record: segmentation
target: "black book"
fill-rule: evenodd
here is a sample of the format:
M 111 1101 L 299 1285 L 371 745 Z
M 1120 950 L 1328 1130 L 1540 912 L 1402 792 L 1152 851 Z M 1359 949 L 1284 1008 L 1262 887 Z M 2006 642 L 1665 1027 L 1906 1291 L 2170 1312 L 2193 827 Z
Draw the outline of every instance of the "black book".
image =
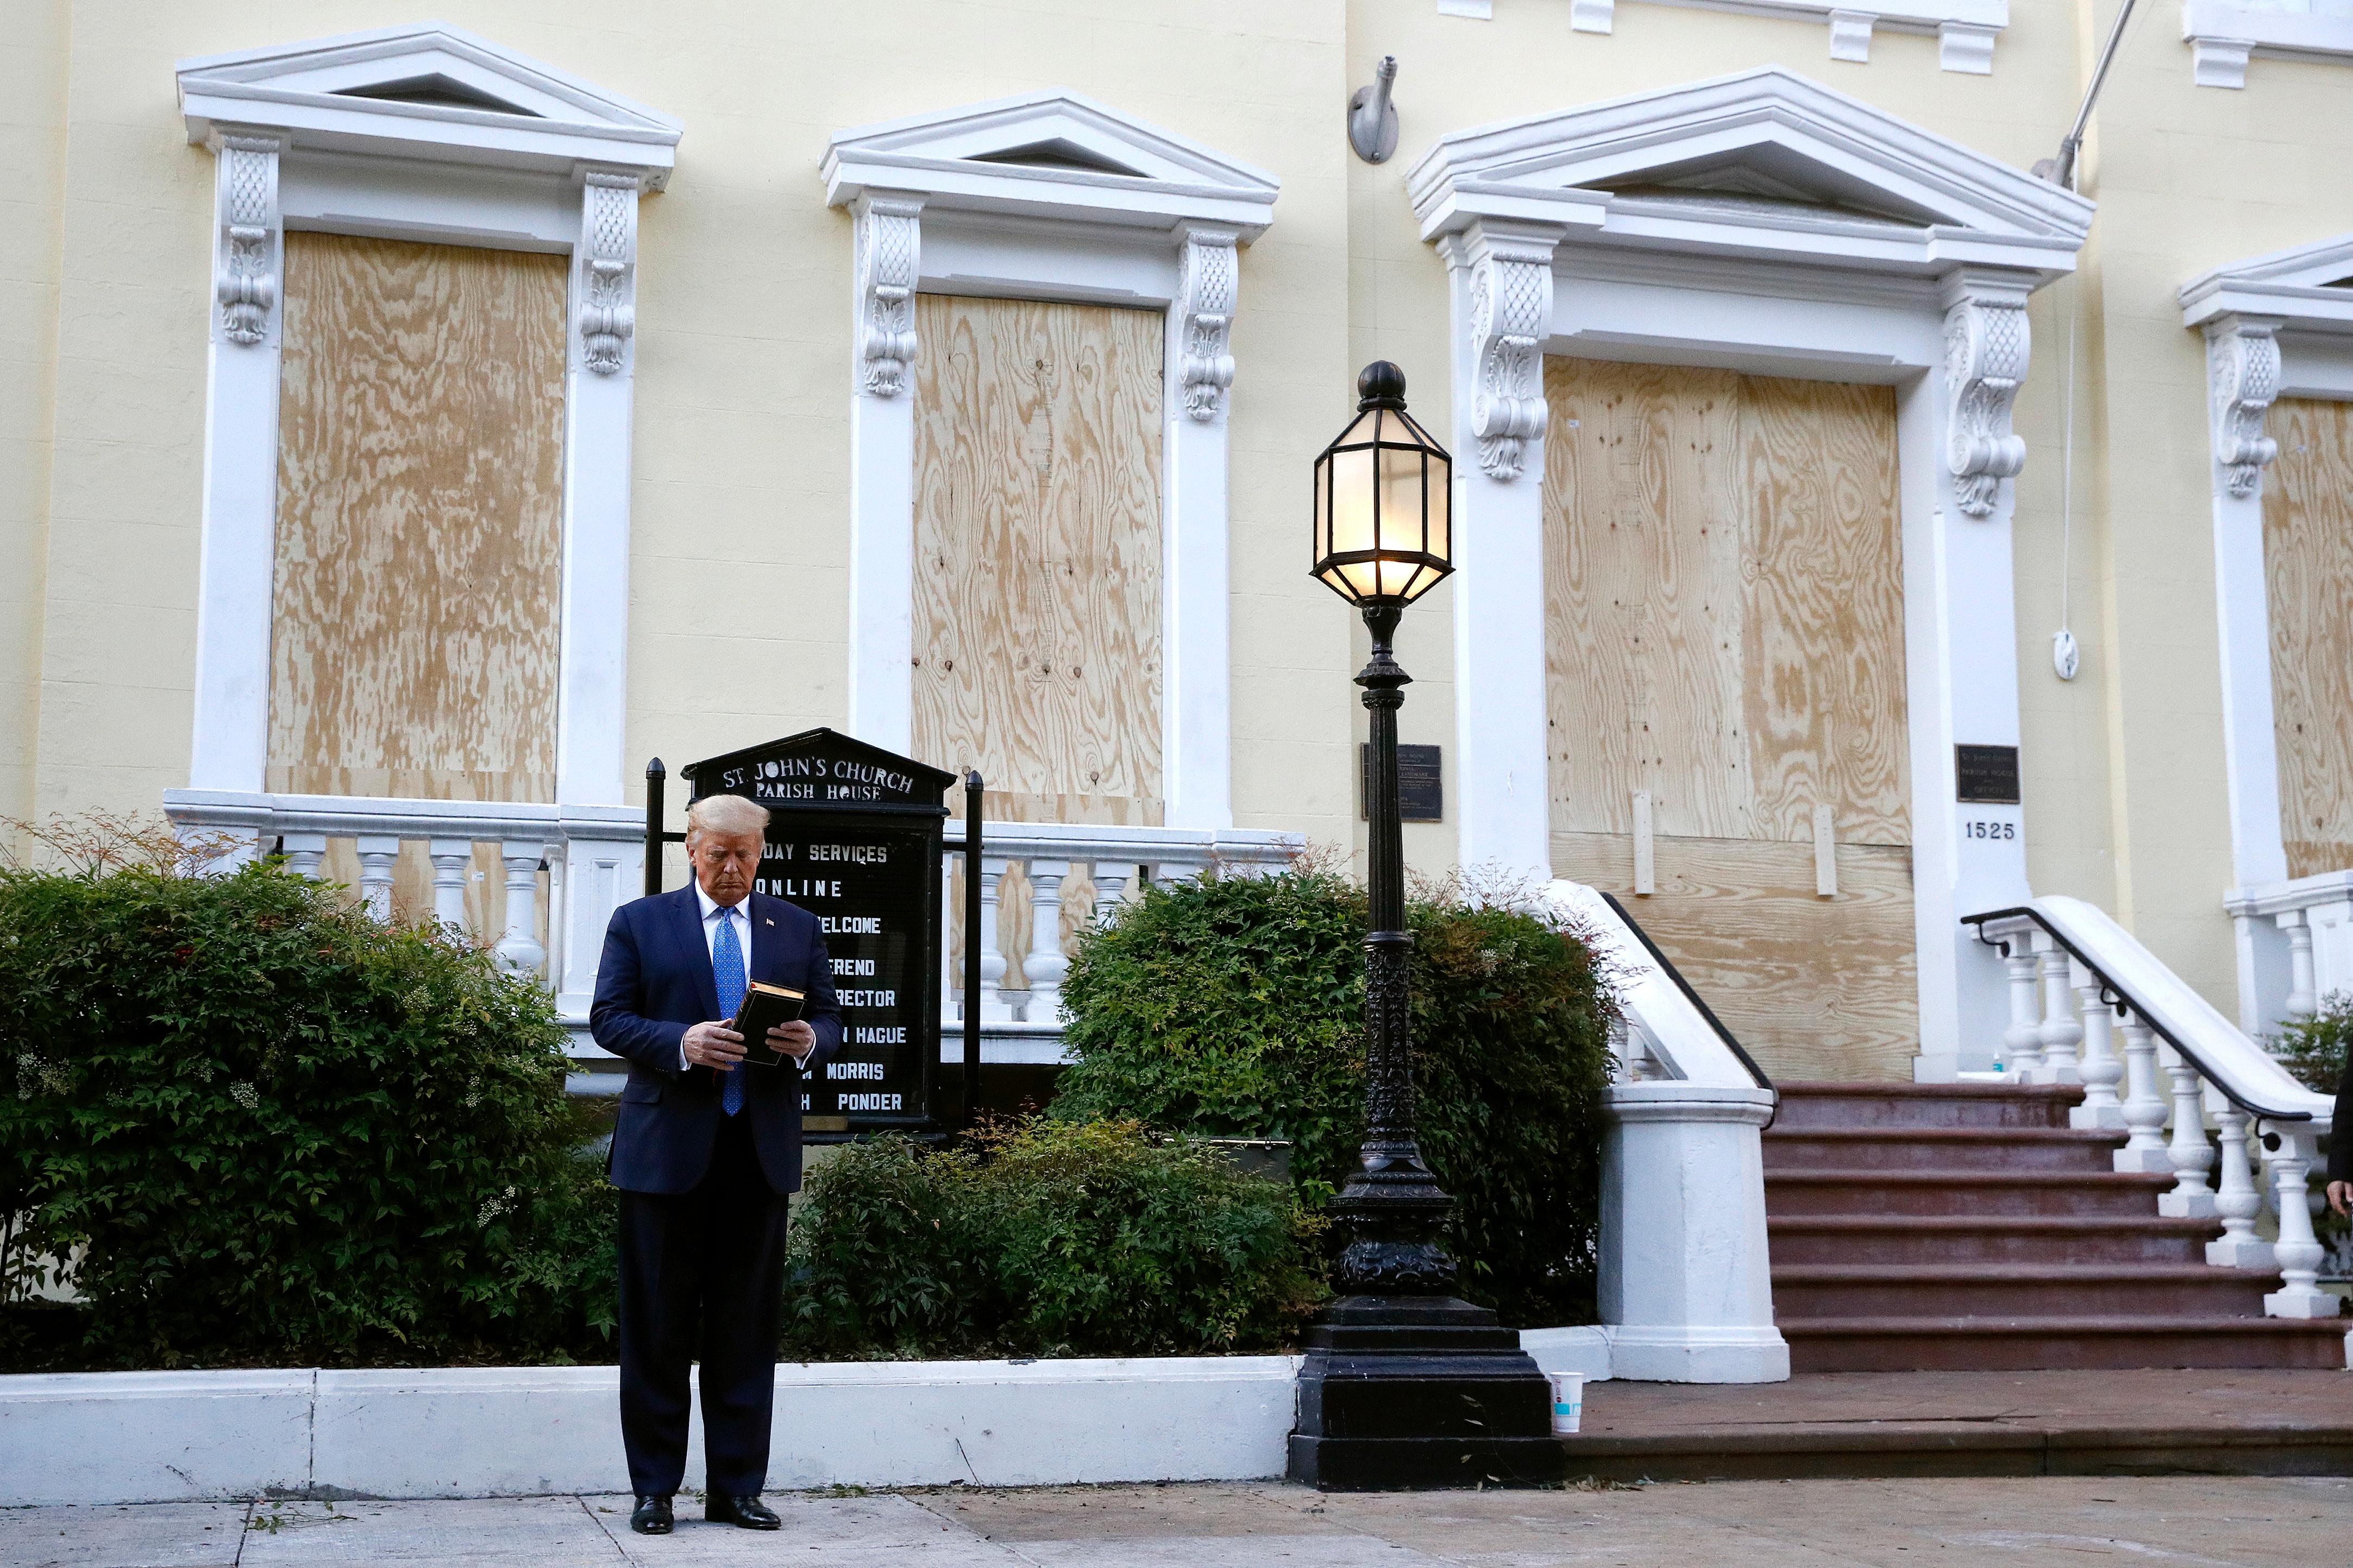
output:
M 746 1046 L 746 1064 L 766 1067 L 797 1065 L 790 1055 L 770 1046 L 767 1037 L 769 1029 L 778 1025 L 797 1020 L 802 1016 L 807 995 L 801 991 L 754 981 L 749 984 L 739 1008 L 729 1027 L 743 1037 Z

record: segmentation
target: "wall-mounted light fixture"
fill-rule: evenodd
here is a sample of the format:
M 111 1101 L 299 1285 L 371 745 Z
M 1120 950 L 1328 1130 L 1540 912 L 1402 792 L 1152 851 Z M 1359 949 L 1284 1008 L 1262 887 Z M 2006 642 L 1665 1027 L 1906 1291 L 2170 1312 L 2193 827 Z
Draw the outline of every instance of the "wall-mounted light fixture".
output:
M 1398 137 L 1398 117 L 1390 95 L 1398 67 L 1395 56 L 1384 56 L 1377 65 L 1373 84 L 1356 90 L 1349 101 L 1347 124 L 1350 144 L 1358 156 L 1370 163 L 1386 162 L 1395 152 Z

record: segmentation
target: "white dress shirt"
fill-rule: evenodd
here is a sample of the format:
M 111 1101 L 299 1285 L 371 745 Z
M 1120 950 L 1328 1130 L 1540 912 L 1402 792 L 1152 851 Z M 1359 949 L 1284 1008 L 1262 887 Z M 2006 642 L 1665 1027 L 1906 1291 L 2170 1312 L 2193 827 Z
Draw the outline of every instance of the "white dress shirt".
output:
M 721 906 L 703 889 L 698 879 L 692 885 L 701 910 L 702 932 L 706 944 L 706 952 L 715 964 L 715 942 L 722 921 L 728 921 L 733 924 L 744 966 L 745 987 L 748 991 L 748 973 L 752 942 L 748 915 L 749 893 L 733 906 Z M 680 1069 L 684 1070 L 690 1066 L 681 1043 Z

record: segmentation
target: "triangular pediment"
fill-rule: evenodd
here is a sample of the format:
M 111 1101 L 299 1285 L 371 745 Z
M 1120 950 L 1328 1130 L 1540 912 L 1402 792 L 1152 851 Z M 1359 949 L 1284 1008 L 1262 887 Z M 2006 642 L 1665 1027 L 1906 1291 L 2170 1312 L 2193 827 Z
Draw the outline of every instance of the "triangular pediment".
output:
M 955 773 L 899 754 L 822 725 L 771 742 L 690 763 L 681 769 L 695 799 L 720 793 L 739 795 L 771 806 L 859 811 L 913 810 L 934 816 L 944 814 L 944 794 L 958 781 Z
M 846 130 L 831 138 L 822 164 L 830 201 L 839 205 L 871 189 L 920 195 L 934 206 L 1112 222 L 1164 223 L 1190 218 L 1234 224 L 1253 234 L 1267 222 L 1280 184 L 1274 176 L 1198 142 L 1069 90 L 1054 89 Z
M 183 60 L 175 72 L 191 140 L 204 141 L 218 124 L 285 132 L 294 147 L 398 153 L 472 162 L 545 163 L 567 155 L 575 163 L 608 163 L 667 171 L 682 128 L 678 121 L 567 73 L 445 24 L 424 24 Z
M 2197 326 L 2228 313 L 2277 318 L 2284 325 L 2336 332 L 2353 331 L 2353 232 L 2259 256 L 2212 269 L 2190 280 L 2180 291 L 2187 325 Z
M 1785 68 L 1776 67 L 1461 132 L 1440 139 L 1409 173 L 1409 188 L 1430 238 L 1483 216 L 1558 224 L 1567 238 L 1659 245 L 1672 226 L 1674 248 L 1772 252 L 1831 261 L 1903 261 L 1910 251 L 1920 271 L 1962 263 L 2021 266 L 2044 273 L 2066 269 L 2087 230 L 2093 204 L 2074 194 Z M 1824 253 L 1820 242 L 1833 236 L 1852 240 L 1849 256 Z

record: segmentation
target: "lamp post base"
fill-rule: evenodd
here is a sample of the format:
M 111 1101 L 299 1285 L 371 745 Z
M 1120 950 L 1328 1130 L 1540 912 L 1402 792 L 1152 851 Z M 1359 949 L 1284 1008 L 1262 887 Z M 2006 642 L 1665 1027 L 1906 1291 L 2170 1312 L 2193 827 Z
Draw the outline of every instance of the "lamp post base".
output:
M 1334 1303 L 1310 1329 L 1299 1382 L 1297 1423 L 1289 1441 L 1288 1479 L 1328 1491 L 1556 1484 L 1565 1477 L 1566 1451 L 1552 1433 L 1550 1382 L 1520 1348 L 1517 1331 L 1501 1327 L 1494 1312 L 1451 1298 L 1352 1296 Z

